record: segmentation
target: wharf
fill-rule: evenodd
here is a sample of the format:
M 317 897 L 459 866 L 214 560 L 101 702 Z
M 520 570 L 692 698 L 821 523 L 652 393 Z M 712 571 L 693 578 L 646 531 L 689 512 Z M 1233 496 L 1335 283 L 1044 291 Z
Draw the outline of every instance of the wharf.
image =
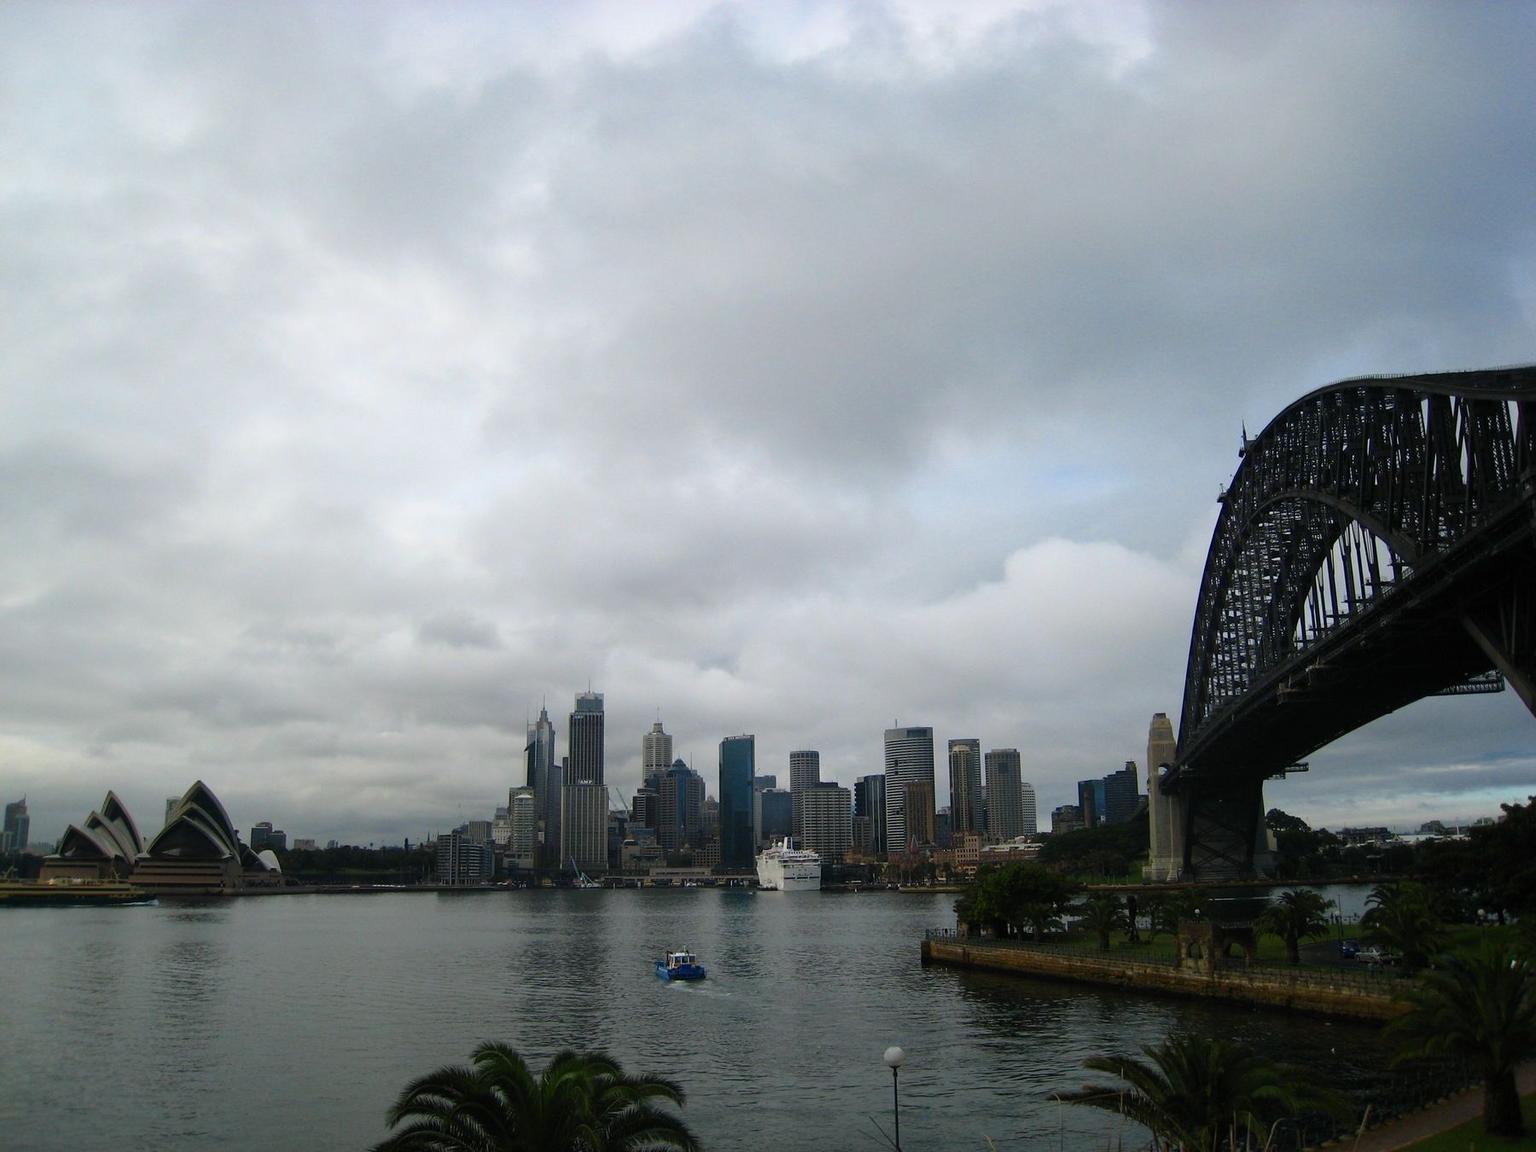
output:
M 960 936 L 947 929 L 934 929 L 926 934 L 921 946 L 922 964 L 951 966 L 1107 986 L 1126 991 L 1239 1002 L 1327 1016 L 1380 1021 L 1392 1019 L 1404 1009 L 1392 994 L 1402 978 L 1378 972 L 1292 966 L 1224 964 L 1210 972 L 1178 967 L 1174 963 L 1082 951 L 1074 947 Z

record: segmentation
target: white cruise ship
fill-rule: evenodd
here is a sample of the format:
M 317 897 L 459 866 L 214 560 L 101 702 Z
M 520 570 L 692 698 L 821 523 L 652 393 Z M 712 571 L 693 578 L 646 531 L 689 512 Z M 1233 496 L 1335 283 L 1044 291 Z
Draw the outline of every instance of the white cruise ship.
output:
M 767 848 L 755 858 L 759 888 L 789 892 L 800 891 L 818 891 L 821 886 L 821 860 L 816 852 L 792 848 L 788 839 Z

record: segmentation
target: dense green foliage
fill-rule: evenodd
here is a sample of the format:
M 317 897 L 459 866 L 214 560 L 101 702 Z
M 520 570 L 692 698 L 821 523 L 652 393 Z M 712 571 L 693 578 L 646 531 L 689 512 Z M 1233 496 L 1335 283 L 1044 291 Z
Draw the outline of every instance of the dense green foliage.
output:
M 323 849 L 279 850 L 277 854 L 284 873 L 287 877 L 314 883 L 356 883 L 362 881 L 373 883 L 410 884 L 433 880 L 435 867 L 435 854 L 431 846 L 417 844 L 407 850 L 400 845 L 377 848 L 347 845 Z
M 684 1122 L 670 1111 L 657 1107 L 656 1101 L 682 1106 L 685 1093 L 675 1082 L 652 1076 L 630 1076 L 606 1053 L 561 1051 L 537 1076 L 509 1045 L 485 1042 L 475 1049 L 472 1067 L 444 1066 L 406 1086 L 387 1116 L 393 1134 L 374 1148 L 376 1152 L 657 1152 L 668 1149 L 696 1151 L 699 1142 Z
M 1088 1069 L 1118 1076 L 1127 1086 L 1096 1084 L 1057 1096 L 1063 1101 L 1114 1111 L 1143 1125 L 1153 1133 L 1156 1147 L 1167 1152 L 1214 1152 L 1247 1146 L 1250 1137 L 1263 1144 L 1268 1125 L 1275 1117 L 1305 1110 L 1338 1110 L 1338 1098 L 1313 1085 L 1295 1068 L 1263 1061 L 1247 1051 L 1206 1036 L 1184 1035 L 1142 1049 L 1145 1059 L 1117 1054 L 1090 1058 L 1083 1063 Z
M 1096 936 L 1099 951 L 1107 951 L 1110 946 L 1110 939 L 1113 932 L 1127 930 L 1127 916 L 1123 900 L 1116 893 L 1098 892 L 1089 895 L 1075 910 L 1084 929 Z
M 1521 1136 L 1524 1130 L 1514 1072 L 1521 1061 L 1536 1055 L 1536 972 L 1528 956 L 1494 940 L 1484 940 L 1478 948 L 1442 956 L 1434 967 L 1400 995 L 1409 1003 L 1409 1011 L 1389 1025 L 1388 1032 L 1400 1041 L 1399 1059 L 1446 1054 L 1462 1055 L 1478 1063 L 1484 1083 L 1484 1128 L 1490 1135 Z
M 1099 826 L 1046 837 L 1038 861 L 1066 874 L 1087 882 L 1133 878 L 1138 879 L 1149 848 L 1149 826 L 1145 811 L 1121 824 Z
M 1403 965 L 1411 969 L 1423 968 L 1450 943 L 1444 922 L 1444 908 L 1438 904 L 1434 890 L 1413 881 L 1375 887 L 1366 900 L 1368 911 L 1361 917 L 1361 927 L 1368 942 L 1378 945 L 1398 957 Z
M 1077 890 L 1076 885 L 1053 870 L 1034 862 L 1012 862 L 1000 867 L 982 869 L 955 905 L 957 920 L 975 929 L 984 928 L 1000 938 L 1029 930 L 1038 941 L 1048 932 L 1059 928 L 1063 916 Z
M 1278 936 L 1285 942 L 1287 963 L 1300 964 L 1300 940 L 1326 935 L 1331 930 L 1327 914 L 1335 901 L 1325 899 L 1314 890 L 1302 888 L 1284 891 L 1269 904 L 1253 923 L 1257 931 Z

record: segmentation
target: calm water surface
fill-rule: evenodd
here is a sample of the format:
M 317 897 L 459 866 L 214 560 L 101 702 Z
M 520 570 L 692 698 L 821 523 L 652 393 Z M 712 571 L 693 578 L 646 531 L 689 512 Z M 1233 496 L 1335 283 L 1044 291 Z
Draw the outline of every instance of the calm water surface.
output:
M 953 925 L 953 895 L 786 894 L 708 889 L 277 897 L 119 909 L 0 909 L 0 1148 L 40 1150 L 362 1149 L 384 1137 L 384 1111 L 407 1080 L 445 1063 L 464 1062 L 481 1039 L 508 1040 L 537 1066 L 561 1047 L 606 1047 L 630 1069 L 675 1077 L 689 1093 L 684 1115 L 708 1148 L 746 1151 L 889 1148 L 891 1078 L 880 1057 L 890 1043 L 909 1053 L 900 1075 L 902 1148 L 947 1149 L 1104 1149 L 1115 1135 L 1112 1117 L 1050 1103 L 1050 1092 L 1084 1083 L 1083 1057 L 1153 1043 L 1182 1026 L 1212 1030 L 1349 1083 L 1383 1064 L 1373 1028 L 919 966 L 918 944 L 924 927 Z M 653 976 L 653 957 L 665 947 L 692 947 L 710 971 L 702 985 L 668 985 Z

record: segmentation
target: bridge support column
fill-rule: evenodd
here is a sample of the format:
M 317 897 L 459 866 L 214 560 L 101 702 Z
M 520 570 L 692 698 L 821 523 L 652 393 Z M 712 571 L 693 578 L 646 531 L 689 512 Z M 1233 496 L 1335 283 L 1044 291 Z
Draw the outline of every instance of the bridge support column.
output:
M 1256 874 L 1255 857 L 1264 842 L 1262 779 L 1226 781 L 1218 788 L 1209 785 L 1190 787 L 1184 797 L 1184 873 L 1187 878 L 1200 880 L 1248 878 Z
M 1529 711 L 1536 715 L 1536 591 L 1524 580 L 1506 590 L 1493 602 L 1465 614 L 1462 619 L 1463 627 L 1493 665 L 1524 702 Z

